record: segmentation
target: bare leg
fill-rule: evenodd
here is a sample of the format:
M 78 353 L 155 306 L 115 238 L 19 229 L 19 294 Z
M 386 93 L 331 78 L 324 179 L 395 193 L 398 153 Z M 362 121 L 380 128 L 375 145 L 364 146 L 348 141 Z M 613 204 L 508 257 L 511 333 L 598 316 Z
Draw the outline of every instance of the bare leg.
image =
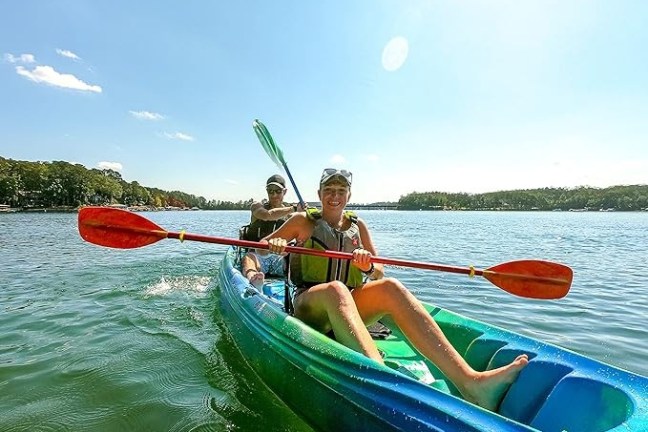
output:
M 249 272 L 248 275 L 248 279 L 252 285 L 258 289 L 262 289 L 264 282 L 264 273 L 260 272 Z
M 261 272 L 261 265 L 255 253 L 247 253 L 242 259 L 242 265 L 241 267 L 243 275 L 248 279 L 251 284 L 257 288 L 262 288 L 264 281 L 264 273 Z
M 295 300 L 295 316 L 316 329 L 325 333 L 332 328 L 338 341 L 344 345 L 367 356 L 382 364 L 383 360 L 377 348 L 361 318 L 351 293 L 345 285 L 338 281 L 316 285 L 298 296 Z
M 508 365 L 497 369 L 481 372 L 473 370 L 450 343 L 438 325 L 418 300 L 398 280 L 391 278 L 386 278 L 375 281 L 371 281 L 361 288 L 353 291 L 353 296 L 361 316 L 366 321 L 371 321 L 385 314 L 390 314 L 398 326 L 417 349 L 437 366 L 457 387 L 466 399 L 490 410 L 496 410 L 505 392 L 524 366 L 528 363 L 527 355 L 521 355 Z

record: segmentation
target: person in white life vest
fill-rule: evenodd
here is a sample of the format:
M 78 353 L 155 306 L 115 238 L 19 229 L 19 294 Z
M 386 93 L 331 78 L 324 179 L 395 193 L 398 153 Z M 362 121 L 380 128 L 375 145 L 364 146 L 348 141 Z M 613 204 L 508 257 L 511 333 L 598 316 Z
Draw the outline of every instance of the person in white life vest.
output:
M 297 213 L 262 241 L 268 241 L 270 252 L 283 255 L 287 243 L 293 241 L 311 248 L 324 248 L 352 252 L 353 258 L 349 265 L 334 259 L 301 255 L 291 256 L 291 278 L 295 284 L 293 299 L 295 317 L 324 333 L 332 330 L 337 341 L 383 364 L 382 358 L 366 327 L 388 314 L 418 350 L 438 367 L 455 385 L 466 399 L 490 410 L 496 409 L 507 389 L 528 362 L 528 356 L 524 354 L 517 357 L 508 365 L 484 372 L 474 370 L 449 342 L 438 325 L 416 297 L 397 279 L 384 276 L 383 265 L 370 261 L 377 252 L 365 221 L 344 210 L 351 196 L 352 175 L 348 171 L 328 168 L 323 171 L 318 192 L 321 203 L 321 213 L 310 211 Z M 357 278 L 364 273 L 367 279 Z

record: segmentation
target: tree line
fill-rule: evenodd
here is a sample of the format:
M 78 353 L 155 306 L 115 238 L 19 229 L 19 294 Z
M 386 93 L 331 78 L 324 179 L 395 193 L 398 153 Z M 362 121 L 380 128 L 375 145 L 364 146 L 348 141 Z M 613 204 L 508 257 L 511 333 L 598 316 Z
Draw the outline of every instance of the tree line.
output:
M 142 186 L 136 181 L 126 182 L 118 171 L 107 169 L 88 169 L 82 165 L 63 161 L 43 162 L 19 161 L 0 157 L 0 204 L 6 204 L 16 208 L 74 208 L 84 205 L 100 205 L 119 204 L 159 208 L 170 207 L 227 210 L 248 210 L 253 199 L 238 202 L 212 200 L 179 191 L 166 191 L 156 188 Z M 386 205 L 391 204 L 401 210 L 603 210 L 634 211 L 648 209 L 648 185 L 634 185 L 603 188 L 584 187 L 572 188 L 549 188 L 503 191 L 479 194 L 432 192 L 415 192 L 402 196 L 397 203 L 382 203 Z
M 459 210 L 587 210 L 602 210 L 635 211 L 648 209 L 648 185 L 629 185 L 604 188 L 597 188 L 585 186 L 574 188 L 549 188 L 503 191 L 479 194 L 430 192 L 419 193 L 415 192 L 402 196 L 398 202 L 398 208 L 404 210 L 441 210 L 446 209 Z
M 98 205 L 123 204 L 129 206 L 138 206 L 162 208 L 168 207 L 229 210 L 238 209 L 249 209 L 253 199 L 235 202 L 212 200 L 179 191 L 166 191 L 156 188 L 142 186 L 136 181 L 128 182 L 124 180 L 119 172 L 109 169 L 88 169 L 82 165 L 61 161 L 45 162 L 19 161 L 0 157 L 0 204 L 6 204 L 16 208 L 74 208 L 84 205 Z

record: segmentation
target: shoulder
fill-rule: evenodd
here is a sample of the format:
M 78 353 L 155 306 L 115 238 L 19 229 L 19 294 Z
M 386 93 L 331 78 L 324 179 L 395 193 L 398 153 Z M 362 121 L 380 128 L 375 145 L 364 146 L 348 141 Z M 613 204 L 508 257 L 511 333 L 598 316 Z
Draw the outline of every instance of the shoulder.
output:
M 266 207 L 265 203 L 261 202 L 254 202 L 250 207 L 251 212 L 254 213 L 259 211 L 260 210 L 267 210 Z
M 356 219 L 356 224 L 361 228 L 365 230 L 368 230 L 368 226 L 364 220 L 358 217 Z
M 295 228 L 301 232 L 303 232 L 306 230 L 312 230 L 315 225 L 316 220 L 311 217 L 307 212 L 298 212 L 292 214 L 289 218 L 284 224 Z
M 314 224 L 307 216 L 305 212 L 300 212 L 296 213 L 293 213 L 274 233 L 276 237 L 281 237 L 289 239 L 304 238 L 308 238 L 313 229 Z
M 305 212 L 296 212 L 298 213 L 293 213 L 288 220 L 289 221 L 294 221 L 294 223 L 307 223 L 305 222 L 311 223 L 313 220 L 309 213 Z

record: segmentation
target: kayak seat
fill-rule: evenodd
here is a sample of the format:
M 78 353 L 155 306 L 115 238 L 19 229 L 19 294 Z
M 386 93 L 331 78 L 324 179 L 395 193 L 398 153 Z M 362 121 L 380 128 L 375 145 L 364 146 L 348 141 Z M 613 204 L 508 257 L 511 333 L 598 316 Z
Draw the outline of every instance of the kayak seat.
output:
M 497 413 L 528 425 L 541 408 L 548 396 L 559 381 L 574 369 L 562 364 L 543 360 L 532 360 L 520 373 L 516 381 L 512 384 L 501 403 Z M 502 360 L 493 366 L 498 367 L 505 363 L 505 359 Z M 558 411 L 563 411 L 563 407 Z
M 536 354 L 527 350 L 521 348 L 517 348 L 509 344 L 503 347 L 496 352 L 491 359 L 486 368 L 486 370 L 490 370 L 498 368 L 509 364 L 514 361 L 516 357 L 523 354 L 527 354 L 529 360 L 535 359 Z
M 432 311 L 431 314 L 448 339 L 458 352 L 463 356 L 471 343 L 476 339 L 485 333 L 480 329 L 472 328 L 462 323 L 459 317 L 451 314 L 446 311 Z
M 490 338 L 486 335 L 482 335 L 471 342 L 468 347 L 464 355 L 466 362 L 474 369 L 478 371 L 485 371 L 491 360 L 498 350 L 507 345 L 507 342 L 497 339 Z
M 587 377 L 575 375 L 568 375 L 557 384 L 529 426 L 531 426 L 543 431 L 556 430 L 599 432 L 606 431 L 620 425 L 631 417 L 634 411 L 634 404 L 628 395 L 615 386 Z M 583 415 L 583 413 L 590 413 L 593 415 Z

